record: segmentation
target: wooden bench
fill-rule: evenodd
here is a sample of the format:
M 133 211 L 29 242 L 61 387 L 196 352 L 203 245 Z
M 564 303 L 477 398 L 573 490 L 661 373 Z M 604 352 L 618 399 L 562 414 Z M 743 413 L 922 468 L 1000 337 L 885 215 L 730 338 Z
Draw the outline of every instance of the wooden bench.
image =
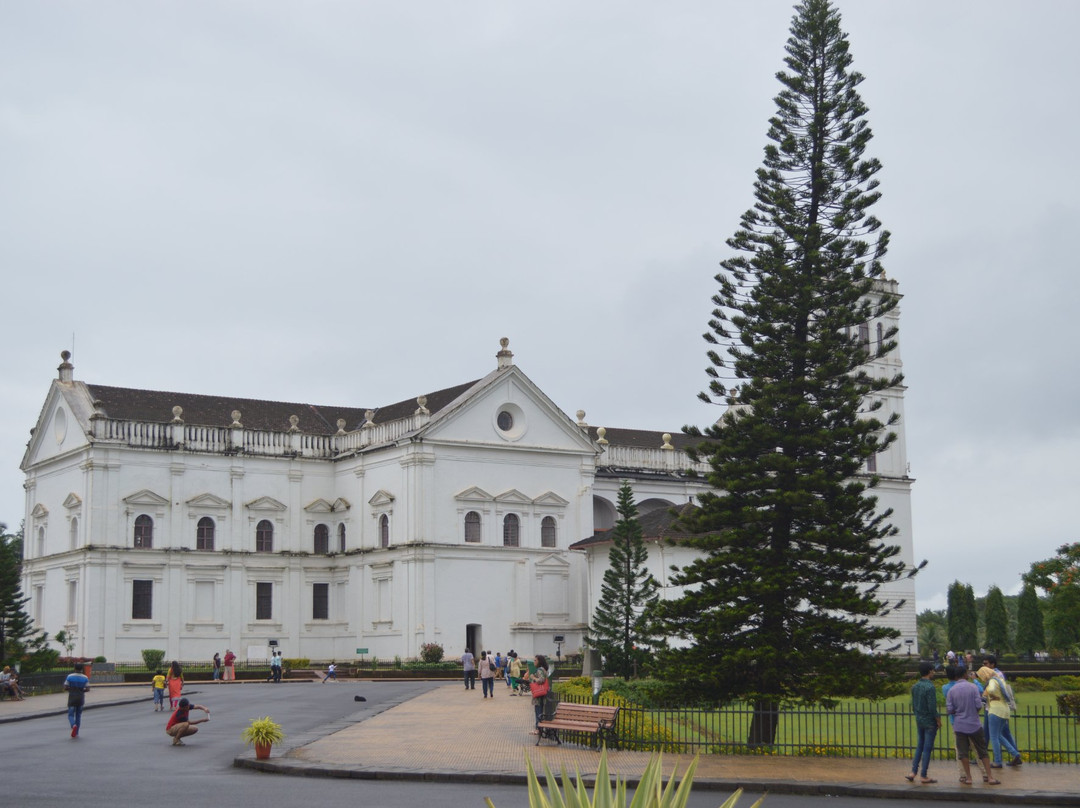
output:
M 619 708 L 615 706 L 577 704 L 560 701 L 556 706 L 554 714 L 549 718 L 542 719 L 538 725 L 537 746 L 542 738 L 554 739 L 560 745 L 559 731 L 570 732 L 579 732 L 593 735 L 599 748 L 601 741 L 611 742 L 615 741 L 615 729 Z

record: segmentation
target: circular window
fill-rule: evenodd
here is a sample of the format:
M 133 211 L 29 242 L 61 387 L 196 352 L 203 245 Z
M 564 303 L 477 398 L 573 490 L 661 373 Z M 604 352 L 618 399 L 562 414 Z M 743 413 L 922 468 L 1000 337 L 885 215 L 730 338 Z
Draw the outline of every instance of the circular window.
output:
M 525 414 L 521 408 L 515 404 L 505 403 L 497 408 L 494 413 L 493 424 L 498 434 L 505 440 L 516 441 L 525 434 L 527 426 Z

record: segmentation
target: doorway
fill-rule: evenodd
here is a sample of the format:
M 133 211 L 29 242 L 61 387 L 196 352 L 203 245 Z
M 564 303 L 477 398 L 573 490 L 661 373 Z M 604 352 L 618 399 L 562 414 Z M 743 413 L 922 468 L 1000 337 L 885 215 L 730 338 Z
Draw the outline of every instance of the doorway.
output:
M 482 647 L 482 624 L 471 623 L 466 625 L 466 632 L 465 647 L 469 649 L 478 661 Z

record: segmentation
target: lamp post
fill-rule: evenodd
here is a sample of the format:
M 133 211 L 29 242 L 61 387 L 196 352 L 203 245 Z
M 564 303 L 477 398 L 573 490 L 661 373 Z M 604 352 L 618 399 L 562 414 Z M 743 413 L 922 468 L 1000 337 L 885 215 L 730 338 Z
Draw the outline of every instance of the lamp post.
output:
M 594 670 L 592 673 L 592 702 L 594 705 L 598 704 L 599 699 L 599 695 L 601 691 L 603 682 L 603 672 L 600 670 Z

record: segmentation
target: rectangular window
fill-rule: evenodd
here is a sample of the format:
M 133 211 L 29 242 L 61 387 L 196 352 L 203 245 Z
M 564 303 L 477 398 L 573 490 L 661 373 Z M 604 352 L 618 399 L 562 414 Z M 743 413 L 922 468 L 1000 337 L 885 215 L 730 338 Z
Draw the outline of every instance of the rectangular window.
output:
M 877 464 L 876 453 L 869 456 L 866 461 L 867 471 L 873 473 L 877 473 Z
M 152 619 L 152 592 L 153 582 L 150 580 L 133 580 L 132 597 L 132 619 Z
M 268 620 L 272 619 L 272 602 L 273 584 L 269 582 L 258 582 L 256 585 L 256 620 Z
M 67 623 L 75 623 L 77 618 L 77 581 L 68 581 Z
M 312 618 L 315 620 L 325 620 L 329 619 L 329 604 L 328 600 L 329 584 L 325 583 L 314 583 L 312 591 Z

